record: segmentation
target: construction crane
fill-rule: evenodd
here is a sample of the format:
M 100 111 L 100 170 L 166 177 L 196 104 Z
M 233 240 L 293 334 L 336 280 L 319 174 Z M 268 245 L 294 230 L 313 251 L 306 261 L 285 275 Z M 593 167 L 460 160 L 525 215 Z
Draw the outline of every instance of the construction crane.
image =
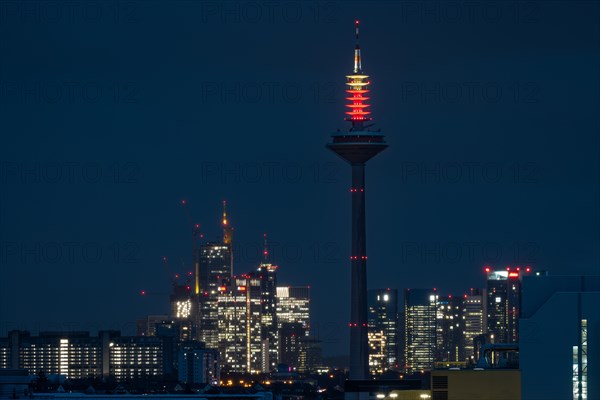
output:
M 170 282 L 172 289 L 176 284 L 176 279 L 180 278 L 179 277 L 179 274 L 173 273 L 168 262 L 167 256 L 163 256 L 162 258 L 162 262 L 165 267 L 168 276 L 169 276 Z M 163 293 L 151 291 L 150 292 L 144 289 L 140 291 L 140 295 L 144 296 L 153 295 L 162 296 L 169 295 L 169 293 Z
M 198 246 L 198 242 L 201 237 L 200 229 L 200 225 L 193 222 L 190 207 L 187 200 L 183 199 L 181 203 L 185 212 L 190 226 L 192 231 L 192 242 L 193 258 L 192 258 L 194 266 L 195 274 L 194 292 L 197 296 L 200 292 L 199 277 L 199 269 Z
M 166 256 L 164 256 L 163 259 L 163 263 L 165 266 L 167 273 L 170 278 L 170 282 L 173 287 L 176 283 L 176 279 L 179 278 L 179 274 L 173 273 L 168 262 L 168 260 Z

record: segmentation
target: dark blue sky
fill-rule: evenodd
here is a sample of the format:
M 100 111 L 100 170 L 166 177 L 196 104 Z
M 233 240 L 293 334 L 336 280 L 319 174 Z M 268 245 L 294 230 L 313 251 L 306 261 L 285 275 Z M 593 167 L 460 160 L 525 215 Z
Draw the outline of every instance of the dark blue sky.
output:
M 0 2 L 0 187 L 0 329 L 79 329 L 114 328 L 133 332 L 133 320 L 145 314 L 167 312 L 168 280 L 161 258 L 168 256 L 175 271 L 190 268 L 191 239 L 180 199 L 189 198 L 192 213 L 207 238 L 218 238 L 222 198 L 229 201 L 230 220 L 235 227 L 236 273 L 245 272 L 256 265 L 263 231 L 271 236 L 273 260 L 280 265 L 279 283 L 312 286 L 315 333 L 323 339 L 325 355 L 346 354 L 349 286 L 350 168 L 324 148 L 331 132 L 343 127 L 344 75 L 352 71 L 353 21 L 360 18 L 364 71 L 372 76 L 372 117 L 386 134 L 390 148 L 368 164 L 367 175 L 369 287 L 436 287 L 444 293 L 459 293 L 483 284 L 482 266 L 530 265 L 556 273 L 598 273 L 599 260 L 599 6 L 593 1 L 573 2 L 239 2 Z M 156 295 L 139 297 L 141 288 Z

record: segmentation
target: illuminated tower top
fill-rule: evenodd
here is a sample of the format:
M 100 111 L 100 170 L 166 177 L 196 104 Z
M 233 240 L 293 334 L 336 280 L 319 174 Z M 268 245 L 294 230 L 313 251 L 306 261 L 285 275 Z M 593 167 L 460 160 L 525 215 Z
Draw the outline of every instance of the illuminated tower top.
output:
M 226 200 L 223 200 L 223 215 L 222 219 L 223 233 L 223 243 L 227 245 L 230 245 L 232 241 L 232 228 L 229 224 L 229 222 L 227 218 L 227 204 Z
M 278 268 L 278 266 L 271 263 L 269 259 L 269 254 L 267 238 L 266 232 L 263 236 L 264 245 L 263 252 L 263 261 L 259 264 L 258 271 L 260 271 L 275 272 Z
M 354 130 L 362 130 L 363 126 L 363 122 L 371 120 L 369 116 L 371 112 L 367 110 L 370 106 L 365 102 L 369 99 L 368 94 L 369 76 L 362 73 L 362 66 L 359 42 L 359 22 L 357 19 L 356 24 L 356 41 L 354 59 L 354 65 L 353 74 L 346 76 L 348 89 L 345 91 L 349 96 L 345 98 L 350 102 L 345 106 L 351 109 L 345 113 L 349 116 L 345 120 L 352 122 L 352 126 Z
M 387 147 L 384 136 L 381 131 L 368 129 L 374 124 L 365 124 L 372 120 L 368 96 L 370 83 L 369 76 L 363 73 L 361 51 L 359 43 L 359 23 L 357 19 L 355 26 L 356 42 L 354 52 L 354 65 L 353 72 L 346 76 L 346 90 L 348 103 L 346 107 L 350 110 L 345 112 L 346 116 L 345 120 L 351 122 L 351 128 L 347 131 L 339 131 L 332 135 L 332 143 L 328 143 L 328 148 L 333 151 L 350 164 L 363 164 L 382 151 Z

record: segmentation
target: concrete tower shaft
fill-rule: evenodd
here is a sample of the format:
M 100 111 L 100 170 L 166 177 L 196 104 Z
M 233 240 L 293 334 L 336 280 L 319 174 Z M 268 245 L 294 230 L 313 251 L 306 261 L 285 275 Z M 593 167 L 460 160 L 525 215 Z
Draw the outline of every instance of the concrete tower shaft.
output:
M 367 327 L 368 323 L 367 306 L 367 281 L 366 268 L 367 264 L 366 237 L 365 186 L 365 168 L 366 162 L 388 147 L 381 132 L 372 132 L 365 128 L 364 122 L 371 120 L 366 104 L 368 89 L 367 76 L 362 74 L 360 51 L 357 43 L 355 53 L 354 74 L 347 77 L 348 91 L 351 111 L 347 112 L 346 120 L 351 122 L 352 127 L 349 131 L 332 134 L 332 141 L 326 146 L 352 166 L 352 185 L 350 190 L 352 198 L 352 210 L 351 221 L 352 225 L 351 244 L 351 312 L 349 325 L 350 329 L 350 380 L 356 380 L 368 379 L 368 348 Z M 357 40 L 358 42 L 358 20 L 356 24 Z

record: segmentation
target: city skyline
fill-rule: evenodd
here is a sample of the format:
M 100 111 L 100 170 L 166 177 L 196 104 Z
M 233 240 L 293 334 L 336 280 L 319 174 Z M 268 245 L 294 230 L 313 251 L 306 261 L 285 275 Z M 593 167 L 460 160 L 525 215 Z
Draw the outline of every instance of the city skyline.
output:
M 241 12 L 209 14 L 204 6 L 191 4 L 165 11 L 161 6 L 137 4 L 116 23 L 110 8 L 91 26 L 83 16 L 70 21 L 82 34 L 73 36 L 71 26 L 40 16 L 36 25 L 31 13 L 6 23 L 8 42 L 1 45 L 4 58 L 0 72 L 0 102 L 7 133 L 2 149 L 0 211 L 0 334 L 17 327 L 34 330 L 124 328 L 134 329 L 135 318 L 162 307 L 171 286 L 161 258 L 166 255 L 174 271 L 193 271 L 189 225 L 178 201 L 188 198 L 192 215 L 207 239 L 220 237 L 221 200 L 228 199 L 228 212 L 235 224 L 235 270 L 242 273 L 260 263 L 262 234 L 268 231 L 281 281 L 310 286 L 315 303 L 314 326 L 326 341 L 322 346 L 329 357 L 347 353 L 347 316 L 344 308 L 348 299 L 349 205 L 340 194 L 348 189 L 349 172 L 321 148 L 329 133 L 343 126 L 344 82 L 352 36 L 350 25 L 357 17 L 364 25 L 365 68 L 373 77 L 373 108 L 391 146 L 369 165 L 369 288 L 437 287 L 440 292 L 459 294 L 484 286 L 483 266 L 527 265 L 559 275 L 564 273 L 591 274 L 598 270 L 597 137 L 583 121 L 595 120 L 597 45 L 588 24 L 596 6 L 581 3 L 579 8 L 536 3 L 538 8 L 512 10 L 499 3 L 502 15 L 491 22 L 479 13 L 457 24 L 440 11 L 438 19 L 397 5 L 376 3 L 357 12 L 333 2 L 331 8 L 302 8 L 302 18 L 291 21 L 277 12 L 273 22 L 250 20 Z M 154 31 L 158 20 L 173 28 L 163 37 Z M 47 63 L 32 54 L 56 53 L 57 59 Z M 101 97 L 91 98 L 94 87 L 102 87 Z M 62 98 L 48 100 L 57 86 Z M 149 290 L 142 300 L 139 290 Z

